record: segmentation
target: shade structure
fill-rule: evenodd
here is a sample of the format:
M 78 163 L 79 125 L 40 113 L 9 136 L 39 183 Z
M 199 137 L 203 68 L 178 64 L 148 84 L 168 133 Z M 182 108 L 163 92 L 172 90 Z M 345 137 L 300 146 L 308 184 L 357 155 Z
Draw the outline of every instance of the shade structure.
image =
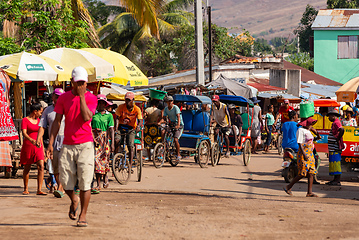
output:
M 65 81 L 70 79 L 71 74 L 71 70 L 57 61 L 47 57 L 29 53 L 25 52 L 20 53 L 5 55 L 0 57 L 0 68 L 4 70 L 8 75 L 14 78 L 18 78 L 23 81 Z
M 355 77 L 346 83 L 336 91 L 337 99 L 338 102 L 353 102 L 357 97 L 358 90 L 359 84 L 359 77 Z
M 89 82 L 93 82 L 95 81 L 114 77 L 114 66 L 110 63 L 103 59 L 87 51 L 80 50 L 76 49 L 66 48 L 59 48 L 55 49 L 47 50 L 39 55 L 50 58 L 59 62 L 63 65 L 72 70 L 74 68 L 78 66 L 82 66 L 86 69 L 89 76 Z
M 106 78 L 102 81 L 117 83 L 126 86 L 129 80 L 131 86 L 148 86 L 148 79 L 137 66 L 126 57 L 116 52 L 110 50 L 97 48 L 85 48 L 80 50 L 89 52 L 98 56 L 105 60 L 114 65 L 115 69 L 115 76 L 111 78 Z
M 110 93 L 106 95 L 107 99 L 112 100 L 125 101 L 125 94 L 120 94 Z M 146 102 L 148 100 L 145 96 L 137 94 L 135 94 L 135 98 L 134 99 L 135 101 Z

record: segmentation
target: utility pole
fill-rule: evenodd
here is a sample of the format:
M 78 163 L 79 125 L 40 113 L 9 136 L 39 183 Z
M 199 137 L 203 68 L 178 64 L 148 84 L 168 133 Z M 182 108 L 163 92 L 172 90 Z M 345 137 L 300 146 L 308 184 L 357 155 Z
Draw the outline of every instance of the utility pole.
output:
M 208 38 L 209 58 L 209 82 L 213 81 L 212 80 L 212 36 L 211 19 L 211 6 L 209 6 L 207 7 L 208 21 L 208 31 L 209 31 L 208 36 L 209 40 Z
M 203 15 L 202 8 L 202 0 L 196 0 L 195 3 L 195 25 L 196 53 L 196 66 L 197 64 L 196 71 L 196 78 L 197 84 L 201 85 L 205 85 L 204 68 L 204 60 L 203 39 L 203 28 L 202 13 Z

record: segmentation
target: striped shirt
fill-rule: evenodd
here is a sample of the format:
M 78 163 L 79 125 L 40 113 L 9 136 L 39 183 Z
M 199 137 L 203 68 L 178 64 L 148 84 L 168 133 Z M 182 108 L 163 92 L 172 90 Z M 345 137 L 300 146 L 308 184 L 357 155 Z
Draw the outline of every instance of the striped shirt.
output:
M 338 142 L 336 136 L 338 136 L 339 132 L 339 130 L 342 126 L 339 119 L 335 119 L 335 121 L 333 122 L 331 130 L 328 136 L 328 151 L 331 152 L 341 152 L 341 151 L 343 148 L 343 140 L 341 139 L 342 140 Z

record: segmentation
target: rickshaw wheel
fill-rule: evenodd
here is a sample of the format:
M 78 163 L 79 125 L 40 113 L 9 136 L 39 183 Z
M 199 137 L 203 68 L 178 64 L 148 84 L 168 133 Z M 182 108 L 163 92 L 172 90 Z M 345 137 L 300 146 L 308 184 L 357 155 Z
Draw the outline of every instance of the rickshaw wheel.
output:
M 251 156 L 251 143 L 249 139 L 247 139 L 244 144 L 243 151 L 243 162 L 246 167 L 249 163 Z
M 206 141 L 201 141 L 199 147 L 198 146 L 197 157 L 198 155 L 197 160 L 201 168 L 205 168 L 207 165 L 210 158 L 211 152 L 210 146 L 209 142 L 205 140 Z
M 153 163 L 156 168 L 161 168 L 164 163 L 165 159 L 165 149 L 164 144 L 160 143 L 157 143 L 154 148 L 153 155 Z
M 130 159 L 126 158 L 126 161 L 124 156 L 122 153 L 118 153 L 114 156 L 112 164 L 112 170 L 116 180 L 122 185 L 126 185 L 130 179 L 131 175 L 131 170 L 129 167 L 129 160 Z
M 214 143 L 211 150 L 211 165 L 214 166 L 218 164 L 218 161 L 220 157 L 220 153 L 219 146 L 218 142 L 214 142 Z
M 137 178 L 138 182 L 140 182 L 142 177 L 143 160 L 143 155 L 142 150 L 138 150 L 140 151 L 137 151 L 137 162 L 136 160 L 137 168 Z
M 283 149 L 282 147 L 283 135 L 281 134 L 278 136 L 277 143 L 278 154 L 281 155 L 283 154 Z

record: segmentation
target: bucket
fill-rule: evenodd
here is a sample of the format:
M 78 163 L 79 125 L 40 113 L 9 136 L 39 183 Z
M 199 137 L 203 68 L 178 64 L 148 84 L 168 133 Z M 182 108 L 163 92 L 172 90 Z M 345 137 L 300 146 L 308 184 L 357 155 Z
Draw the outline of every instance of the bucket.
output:
M 149 88 L 151 89 L 149 89 L 149 94 L 150 98 L 159 100 L 163 100 L 167 93 L 167 92 L 154 89 Z
M 300 118 L 305 118 L 312 117 L 314 114 L 315 113 L 314 108 L 314 102 L 308 101 L 304 101 L 306 102 L 301 102 L 300 105 Z

